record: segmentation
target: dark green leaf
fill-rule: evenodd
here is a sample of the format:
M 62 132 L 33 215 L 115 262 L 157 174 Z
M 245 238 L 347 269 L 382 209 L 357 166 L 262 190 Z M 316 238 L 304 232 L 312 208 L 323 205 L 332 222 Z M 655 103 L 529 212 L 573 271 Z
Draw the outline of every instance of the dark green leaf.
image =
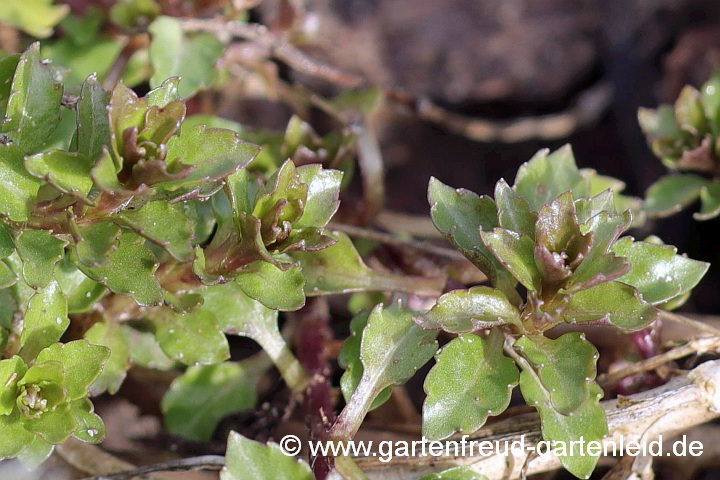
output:
M 699 282 L 707 271 L 710 264 L 690 259 L 685 256 L 677 255 L 676 247 L 646 242 L 635 242 L 632 237 L 625 237 L 613 245 L 613 252 L 619 256 L 627 258 L 631 266 L 630 271 L 618 280 L 636 288 L 640 293 L 645 301 L 655 305 L 685 294 L 691 291 Z
M 339 207 L 339 198 L 340 186 L 343 175 L 342 171 L 323 169 L 318 163 L 299 167 L 297 173 L 299 181 L 308 185 L 307 198 L 302 217 L 292 226 L 296 228 L 313 227 L 321 228 L 326 226 Z
M 247 166 L 259 151 L 258 147 L 249 143 L 242 141 L 237 134 L 228 130 L 210 129 L 202 125 L 189 130 L 183 130 L 182 135 L 173 137 L 168 144 L 168 154 L 166 160 L 171 170 L 181 164 L 195 166 L 187 178 L 158 183 L 160 187 L 172 189 L 180 187 L 215 181 L 226 177 L 238 170 Z
M 512 230 L 518 233 L 526 235 L 533 239 L 535 238 L 535 226 L 537 219 L 537 215 L 532 210 L 526 198 L 520 195 L 511 188 L 503 178 L 495 185 L 495 201 L 497 205 L 499 225 L 505 229 Z
M 495 256 L 513 276 L 529 290 L 540 290 L 541 284 L 541 273 L 535 262 L 535 244 L 530 237 L 500 228 L 496 228 L 488 232 L 481 232 L 482 240 Z
M 80 97 L 76 105 L 77 127 L 77 151 L 85 156 L 93 163 L 103 155 L 103 147 L 110 147 L 110 130 L 108 108 L 110 94 L 104 90 L 94 74 L 84 81 Z
M 155 257 L 151 251 L 145 246 L 143 238 L 131 232 L 124 232 L 121 236 L 116 250 L 111 253 L 103 265 L 92 267 L 84 265 L 78 258 L 76 251 L 73 252 L 73 260 L 81 271 L 94 280 L 105 285 L 113 292 L 132 296 L 138 304 L 146 306 L 160 305 L 163 301 L 164 294 L 159 282 L 154 275 L 158 265 Z
M 48 230 L 25 230 L 16 239 L 16 247 L 19 255 L 23 262 L 23 275 L 27 284 L 34 288 L 41 288 L 46 286 L 53 278 L 54 265 L 64 257 L 64 248 L 67 243 L 55 237 Z
M 646 202 L 644 208 L 648 215 L 660 217 L 665 217 L 673 214 L 679 211 L 684 207 L 694 202 L 699 198 L 701 190 L 704 186 L 708 185 L 709 181 L 697 175 L 691 174 L 678 174 L 676 175 L 668 175 L 663 177 L 650 186 L 646 192 Z
M 192 241 L 193 233 L 189 223 L 189 219 L 183 214 L 181 209 L 164 201 L 151 202 L 136 210 L 126 210 L 115 216 L 115 221 L 121 225 L 131 229 L 140 235 L 168 251 L 175 259 L 182 262 L 191 259 L 193 254 Z
M 25 166 L 29 173 L 44 180 L 61 192 L 69 194 L 77 198 L 85 200 L 93 185 L 90 175 L 92 166 L 87 156 L 77 153 L 72 153 L 61 150 L 52 150 L 26 157 Z
M 563 314 L 566 321 L 572 323 L 576 322 L 580 323 L 593 321 L 602 322 L 607 321 L 623 329 L 637 329 L 646 326 L 656 318 L 657 311 L 652 305 L 645 301 L 635 288 L 620 282 L 608 282 L 573 294 L 570 302 Z
M 92 306 L 106 291 L 105 287 L 89 278 L 77 268 L 67 256 L 57 264 L 55 271 L 55 278 L 67 298 L 68 304 L 68 312 L 72 314 L 88 311 Z
M 503 355 L 504 338 L 502 332 L 494 328 L 487 339 L 471 334 L 462 335 L 444 346 L 436 358 L 436 363 L 425 379 L 424 388 L 427 395 L 423 407 L 423 436 L 437 440 L 448 437 L 456 432 L 471 434 L 482 426 L 489 415 L 499 415 L 509 406 L 512 389 L 517 385 L 519 373 L 514 361 Z
M 58 125 L 61 119 L 60 112 L 60 106 L 63 94 L 62 84 L 56 83 L 50 70 L 41 60 L 40 55 L 39 43 L 35 42 L 22 54 L 13 79 L 12 90 L 7 107 L 4 123 L 0 127 L 0 132 L 7 133 L 8 137 L 27 154 L 37 152 L 46 142 L 48 138 Z
M 543 387 L 549 394 L 551 407 L 560 414 L 565 415 L 571 414 L 581 407 L 591 396 L 591 386 L 596 374 L 596 363 L 599 356 L 597 349 L 579 331 L 565 334 L 554 340 L 545 337 L 541 335 L 530 336 L 524 336 L 515 342 L 514 347 L 522 356 L 526 358 L 534 369 Z
M 700 192 L 701 204 L 701 211 L 694 214 L 694 218 L 698 220 L 706 220 L 714 218 L 720 215 L 720 179 L 716 178 L 710 183 L 702 187 Z M 717 117 L 720 119 L 720 112 Z
M 453 333 L 464 333 L 487 328 L 508 323 L 520 324 L 520 312 L 507 298 L 501 291 L 485 286 L 478 286 L 465 290 L 455 290 L 445 294 L 440 297 L 430 311 L 414 319 L 424 329 L 441 329 Z

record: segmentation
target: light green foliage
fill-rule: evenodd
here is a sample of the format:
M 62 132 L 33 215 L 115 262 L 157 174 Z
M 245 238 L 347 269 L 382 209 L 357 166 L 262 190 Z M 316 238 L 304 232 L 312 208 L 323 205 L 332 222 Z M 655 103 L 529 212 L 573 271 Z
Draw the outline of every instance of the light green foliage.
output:
M 471 434 L 482 426 L 489 415 L 499 415 L 508 407 L 512 390 L 517 384 L 519 374 L 514 362 L 502 353 L 504 340 L 502 333 L 494 328 L 487 339 L 471 334 L 462 335 L 444 346 L 436 358 L 436 363 L 425 379 L 424 389 L 427 395 L 423 408 L 423 435 L 431 439 L 443 439 L 457 432 Z
M 284 454 L 282 450 L 275 444 L 266 445 L 249 439 L 235 432 L 230 432 L 226 454 L 226 465 L 220 473 L 220 480 L 315 480 L 309 467 L 305 462 L 296 460 Z
M 178 20 L 170 17 L 163 16 L 156 19 L 149 27 L 152 38 L 150 49 L 150 57 L 155 72 L 149 81 L 153 88 L 160 85 L 166 78 L 178 76 L 184 80 L 180 88 L 180 95 L 185 98 L 191 96 L 199 90 L 211 87 L 217 81 L 218 75 L 215 65 L 224 51 L 224 45 L 213 35 L 209 33 L 188 34 L 184 32 L 182 26 Z
M 53 449 L 49 446 L 61 443 L 71 435 L 86 441 L 101 441 L 104 434 L 102 422 L 93 412 L 92 404 L 87 398 L 89 386 L 99 374 L 110 353 L 107 349 L 82 340 L 63 344 L 55 344 L 39 352 L 33 364 L 29 366 L 17 356 L 0 361 L 0 435 L 0 458 L 19 456 L 29 466 L 35 466 L 46 458 Z
M 85 337 L 90 343 L 107 347 L 111 353 L 104 367 L 102 372 L 95 380 L 90 387 L 91 394 L 98 395 L 106 391 L 112 394 L 116 393 L 120 387 L 126 376 L 127 371 L 130 366 L 129 362 L 128 343 L 126 338 L 121 333 L 120 327 L 116 323 L 100 322 L 94 325 L 86 332 Z
M 215 365 L 190 367 L 183 375 L 175 379 L 163 398 L 161 406 L 164 416 L 164 424 L 169 432 L 194 441 L 209 441 L 218 423 L 226 416 L 246 411 L 254 408 L 257 401 L 255 383 L 257 374 L 251 370 L 256 365 L 239 363 L 225 363 Z
M 41 38 L 47 37 L 51 35 L 55 26 L 69 13 L 70 9 L 69 5 L 54 5 L 52 0 L 7 0 L 0 11 L 0 23 L 8 23 L 21 29 L 30 35 Z

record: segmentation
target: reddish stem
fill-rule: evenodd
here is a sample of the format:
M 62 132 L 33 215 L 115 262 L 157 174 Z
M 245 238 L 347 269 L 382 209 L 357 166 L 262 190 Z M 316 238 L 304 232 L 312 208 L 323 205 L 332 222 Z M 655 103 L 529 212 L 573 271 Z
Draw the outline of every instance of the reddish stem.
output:
M 331 385 L 330 378 L 331 370 L 326 347 L 333 338 L 329 325 L 329 312 L 327 302 L 324 298 L 308 298 L 308 302 L 303 309 L 293 314 L 299 318 L 299 327 L 296 334 L 297 357 L 308 373 L 313 377 L 303 401 L 303 405 L 312 441 L 320 441 L 324 442 L 328 440 L 328 430 L 335 418 L 331 392 Z M 311 464 L 317 480 L 324 480 L 332 467 L 333 461 L 331 457 L 319 456 L 311 459 Z

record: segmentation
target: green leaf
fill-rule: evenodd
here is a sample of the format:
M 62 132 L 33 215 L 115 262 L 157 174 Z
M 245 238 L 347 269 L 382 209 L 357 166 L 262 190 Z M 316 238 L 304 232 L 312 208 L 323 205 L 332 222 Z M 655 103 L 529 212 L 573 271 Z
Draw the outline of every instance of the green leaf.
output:
M 35 436 L 31 443 L 18 453 L 18 459 L 26 469 L 30 471 L 34 470 L 42 464 L 52 453 L 55 446 L 47 442 L 39 436 Z
M 10 415 L 16 405 L 17 389 L 17 383 L 25 374 L 28 368 L 23 360 L 16 355 L 9 359 L 0 360 L 0 416 Z
M 652 305 L 645 301 L 634 287 L 618 282 L 608 282 L 573 294 L 570 302 L 563 314 L 565 321 L 572 323 L 576 322 L 581 323 L 595 321 L 608 321 L 621 329 L 638 329 L 644 327 L 656 319 L 657 311 Z
M 364 368 L 362 377 L 353 395 L 333 427 L 331 434 L 336 439 L 348 439 L 353 437 L 373 403 L 380 393 L 388 387 L 402 384 L 412 377 L 418 369 L 430 360 L 437 350 L 438 346 L 436 339 L 438 331 L 425 331 L 411 320 L 416 313 L 396 305 L 386 308 L 378 304 L 371 313 L 367 325 L 363 332 L 360 357 Z
M 92 165 L 87 157 L 81 154 L 68 152 L 61 150 L 51 150 L 46 152 L 33 155 L 25 158 L 25 167 L 30 174 L 45 181 L 63 193 L 69 194 L 88 203 L 87 196 L 94 184 L 90 176 Z
M 7 23 L 21 29 L 25 32 L 34 37 L 43 38 L 49 37 L 53 32 L 53 27 L 59 23 L 70 11 L 69 5 L 53 5 L 53 0 L 6 0 L 0 10 L 0 23 Z
M 98 81 L 95 75 L 91 75 L 85 80 L 76 106 L 77 138 L 77 152 L 84 155 L 93 163 L 103 155 L 103 149 L 110 146 L 110 129 L 108 111 L 109 95 Z
M 339 196 L 343 173 L 338 170 L 323 169 L 319 164 L 303 165 L 296 170 L 300 182 L 308 185 L 307 198 L 302 217 L 294 223 L 293 228 L 315 227 L 320 228 L 325 227 L 337 210 L 340 203 Z
M 50 409 L 44 412 L 40 417 L 24 420 L 24 425 L 26 429 L 42 437 L 46 442 L 57 445 L 64 442 L 73 432 L 76 427 L 75 420 L 71 414 L 69 402 L 57 405 L 55 409 Z
M 629 266 L 626 260 L 617 257 L 610 251 L 620 235 L 630 227 L 632 222 L 631 212 L 627 211 L 620 215 L 612 215 L 605 210 L 592 217 L 586 224 L 581 226 L 582 233 L 590 234 L 591 241 L 590 250 L 584 254 L 584 258 L 575 271 L 566 289 L 579 289 L 588 288 L 598 284 L 616 279 L 629 271 Z
M 13 270 L 0 259 L 0 289 L 4 289 L 12 286 L 16 284 L 18 279 L 16 274 L 12 271 Z
M 49 284 L 53 277 L 54 265 L 64 257 L 64 248 L 67 243 L 55 237 L 48 230 L 24 230 L 17 238 L 15 244 L 19 255 L 23 262 L 23 275 L 27 284 L 34 288 L 42 288 Z
M 529 290 L 540 290 L 542 278 L 541 273 L 535 262 L 535 244 L 530 237 L 500 228 L 496 228 L 491 231 L 480 233 L 482 240 L 495 256 L 515 278 Z
M 170 170 L 176 168 L 180 165 L 192 165 L 194 168 L 186 178 L 161 182 L 156 186 L 171 189 L 203 183 L 213 182 L 224 178 L 242 168 L 246 167 L 258 153 L 259 147 L 241 140 L 237 134 L 228 130 L 206 128 L 203 124 L 188 130 L 183 130 L 182 135 L 172 137 L 168 143 L 168 153 L 166 161 Z
M 700 192 L 701 204 L 701 211 L 694 214 L 694 218 L 698 220 L 706 220 L 714 218 L 720 215 L 720 179 L 716 178 L 710 183 L 702 187 Z M 720 120 L 720 114 L 718 116 Z
M 519 194 L 509 186 L 505 180 L 501 179 L 495 186 L 495 201 L 497 205 L 499 225 L 505 229 L 512 230 L 520 234 L 526 235 L 533 239 L 535 238 L 535 225 L 537 221 L 537 214 L 533 212 L 527 199 Z
M 676 247 L 646 242 L 635 242 L 632 237 L 624 237 L 614 244 L 612 250 L 616 255 L 627 258 L 631 266 L 630 271 L 617 280 L 634 287 L 639 291 L 645 301 L 655 305 L 665 302 L 690 292 L 699 282 L 707 271 L 710 264 L 690 259 L 685 256 L 677 255 Z
M 538 211 L 544 204 L 549 202 L 566 192 L 572 191 L 574 198 L 588 197 L 590 193 L 589 182 L 580 173 L 577 168 L 572 150 L 569 144 L 551 153 L 547 149 L 539 151 L 531 160 L 520 167 L 516 175 L 514 188 L 517 193 L 526 198 L 534 211 Z
M 94 346 L 100 346 L 95 351 L 98 358 L 101 351 L 106 353 L 108 348 L 110 353 L 105 362 L 101 372 L 97 376 L 94 370 L 86 378 L 96 375 L 89 388 L 90 395 L 95 396 L 106 391 L 111 394 L 115 394 L 119 389 L 125 378 L 127 370 L 130 366 L 127 339 L 123 336 L 118 324 L 114 322 L 97 322 L 85 334 L 84 338 Z
M 436 363 L 425 378 L 424 387 L 427 396 L 423 405 L 423 436 L 437 440 L 448 437 L 456 432 L 471 434 L 480 428 L 486 421 L 489 415 L 499 415 L 509 406 L 512 390 L 517 385 L 519 372 L 513 360 L 503 355 L 504 338 L 500 330 L 492 329 L 487 339 L 471 334 L 466 334 L 454 339 L 442 348 L 436 359 Z
M 25 168 L 23 151 L 15 145 L 11 144 L 6 145 L 0 142 L 0 213 L 14 221 L 27 221 L 30 214 L 30 206 L 34 201 L 43 182 L 39 179 L 29 174 Z
M 68 316 L 67 301 L 58 283 L 53 279 L 46 287 L 38 290 L 30 299 L 24 318 L 23 328 L 20 338 L 21 349 L 19 355 L 27 361 L 33 360 L 41 350 L 57 342 L 68 327 L 70 322 Z
M 218 75 L 215 65 L 224 52 L 224 45 L 212 33 L 204 33 L 188 34 L 184 32 L 180 21 L 171 17 L 161 16 L 151 23 L 148 29 L 152 36 L 150 48 L 150 58 L 155 72 L 149 81 L 152 88 L 161 84 L 167 77 L 181 77 L 183 81 L 180 87 L 179 93 L 182 98 L 188 98 L 199 90 L 211 87 L 217 81 Z
M 579 332 L 572 332 L 563 335 L 554 340 L 547 338 L 542 335 L 524 336 L 515 342 L 514 347 L 522 356 L 526 358 L 534 369 L 544 389 L 549 393 L 551 407 L 563 416 L 571 414 L 581 407 L 591 396 L 591 385 L 596 376 L 596 363 L 599 356 L 597 349 Z
M 297 461 L 292 457 L 287 456 L 275 443 L 266 445 L 249 439 L 231 430 L 229 437 L 227 449 L 225 457 L 226 465 L 220 473 L 220 480 L 315 480 L 310 468 L 304 461 Z
M 687 85 L 682 90 L 675 104 L 676 120 L 681 129 L 695 135 L 701 135 L 707 132 L 708 128 L 700 92 L 692 86 Z
M 75 224 L 74 219 L 71 219 L 70 225 L 75 241 L 75 246 L 74 250 L 77 261 L 89 267 L 101 266 L 106 262 L 111 253 L 116 250 L 121 237 L 122 231 L 118 226 L 111 222 L 99 222 L 86 227 L 80 227 Z
M 7 229 L 4 224 L 0 221 L 0 259 L 6 258 L 12 254 L 15 250 L 14 242 Z
M 65 67 L 69 69 L 63 77 L 66 91 L 77 93 L 88 76 L 95 75 L 102 81 L 106 78 L 112 67 L 129 41 L 121 37 L 113 38 L 107 35 L 92 34 L 93 38 L 91 42 L 80 45 L 70 34 L 54 42 L 43 44 L 41 51 L 42 57 L 51 60 L 53 65 Z M 78 31 L 77 27 L 63 27 L 64 31 Z
M 187 365 L 212 364 L 222 362 L 230 357 L 228 342 L 225 336 L 219 327 L 216 317 L 211 312 L 199 309 L 188 315 L 171 314 L 154 321 L 157 340 L 163 350 L 170 358 Z
M 94 280 L 105 285 L 113 292 L 132 296 L 138 304 L 145 306 L 161 305 L 163 301 L 164 294 L 159 282 L 153 275 L 158 265 L 156 258 L 144 243 L 143 238 L 131 232 L 124 232 L 121 236 L 116 250 L 111 252 L 104 265 L 93 267 L 88 266 L 79 261 L 77 251 L 73 250 L 73 260 L 81 271 Z
M 543 438 L 547 441 L 561 442 L 566 447 L 564 452 L 556 447 L 555 452 L 563 465 L 569 472 L 580 478 L 588 478 L 593 471 L 600 455 L 591 455 L 586 451 L 584 456 L 575 448 L 571 457 L 570 442 L 583 442 L 584 446 L 591 442 L 601 442 L 608 432 L 607 420 L 603 409 L 599 404 L 599 400 L 603 395 L 602 389 L 593 382 L 590 388 L 590 397 L 571 415 L 564 415 L 557 412 L 550 403 L 550 399 L 536 376 L 532 375 L 529 370 L 523 369 L 520 375 L 520 386 L 523 396 L 529 405 L 535 405 L 541 417 Z
M 12 92 L 8 104 L 4 122 L 0 127 L 0 132 L 5 132 L 9 138 L 27 154 L 37 152 L 46 142 L 48 138 L 58 125 L 61 119 L 60 112 L 60 106 L 63 94 L 63 85 L 55 82 L 52 71 L 41 61 L 39 47 L 39 43 L 35 42 L 21 56 L 12 84 Z
M 205 442 L 210 440 L 217 426 L 224 417 L 253 409 L 257 401 L 255 374 L 241 363 L 224 363 L 215 365 L 189 367 L 183 375 L 174 380 L 162 400 L 161 407 L 163 412 L 165 428 L 171 433 L 196 442 Z
M 156 370 L 167 371 L 173 369 L 176 364 L 173 360 L 169 359 L 156 341 L 155 336 L 152 332 L 146 332 L 137 330 L 126 325 L 122 325 L 121 329 L 128 345 L 131 362 L 135 365 Z
M 23 417 L 19 410 L 15 410 L 10 415 L 0 415 L 0 458 L 2 459 L 17 456 L 19 452 L 34 441 L 35 435 L 24 428 L 22 421 Z
M 102 297 L 106 290 L 104 286 L 92 280 L 79 270 L 72 262 L 68 255 L 56 265 L 55 274 L 55 278 L 66 297 L 68 302 L 68 313 L 80 313 L 88 311 L 98 299 Z
M 330 247 L 321 250 L 304 252 L 300 251 L 290 253 L 291 258 L 299 263 L 302 273 L 306 280 L 305 291 L 306 295 L 324 295 L 362 291 L 397 291 L 418 294 L 437 295 L 441 292 L 445 282 L 444 278 L 426 279 L 376 272 L 366 266 L 349 237 L 341 232 L 334 231 L 329 233 L 338 241 Z
M 128 29 L 133 29 L 146 26 L 148 22 L 152 21 L 162 11 L 159 5 L 153 0 L 118 0 L 110 10 L 110 20 L 117 25 L 121 26 Z
M 259 301 L 269 308 L 284 311 L 292 311 L 297 310 L 305 304 L 305 296 L 303 288 L 306 283 L 300 268 L 291 268 L 287 270 L 282 270 L 270 263 L 261 261 L 256 261 L 244 268 L 237 276 L 234 281 L 246 295 Z
M 301 390 L 305 387 L 304 383 L 307 379 L 303 368 L 289 349 L 278 329 L 278 311 L 267 308 L 261 303 L 245 295 L 237 284 L 231 282 L 224 284 L 210 286 L 196 291 L 204 297 L 204 304 L 198 311 L 208 312 L 213 314 L 217 321 L 218 328 L 224 332 L 248 337 L 257 342 L 270 357 L 278 368 L 285 381 L 293 388 Z
M 102 346 L 92 345 L 86 340 L 77 340 L 65 344 L 57 343 L 46 348 L 38 354 L 36 362 L 41 363 L 47 361 L 57 361 L 61 363 L 66 373 L 64 385 L 68 391 L 68 400 L 75 400 L 87 396 L 90 385 L 96 380 L 103 370 L 103 366 L 111 355 L 110 350 Z M 92 331 L 96 325 L 106 325 L 102 323 L 98 323 L 91 328 Z
M 20 54 L 5 54 L 4 52 L 0 52 L 0 118 L 4 118 L 9 98 L 12 91 L 12 80 L 20 58 Z
M 340 383 L 341 390 L 346 403 L 350 401 L 350 399 L 357 388 L 363 375 L 364 368 L 360 357 L 362 337 L 365 328 L 371 311 L 366 311 L 355 316 L 350 323 L 350 328 L 351 334 L 344 343 L 338 357 L 339 366 L 346 370 L 341 378 Z M 390 397 L 392 393 L 392 387 L 386 387 L 375 399 L 372 403 L 369 410 L 377 408 L 386 402 Z
M 152 242 L 163 248 L 177 260 L 183 262 L 191 259 L 193 255 L 192 240 L 193 232 L 190 225 L 189 219 L 185 216 L 180 208 L 165 201 L 156 201 L 146 204 L 137 210 L 126 210 L 114 216 L 116 223 L 131 229 Z
M 481 231 L 488 231 L 498 226 L 497 209 L 492 199 L 486 196 L 479 196 L 467 189 L 453 189 L 433 177 L 430 180 L 428 188 L 428 198 L 431 208 L 431 216 L 434 224 L 447 240 L 454 244 L 459 251 L 485 273 L 493 282 L 496 287 L 501 288 L 501 284 L 509 283 L 510 275 L 483 242 L 480 236 Z
M 102 442 L 105 436 L 105 427 L 103 421 L 98 415 L 94 413 L 94 407 L 91 401 L 86 398 L 81 398 L 70 403 L 70 412 L 75 422 L 75 429 L 73 432 L 73 436 L 78 439 L 87 443 L 97 444 Z
M 646 202 L 644 208 L 645 212 L 649 215 L 659 217 L 665 217 L 673 214 L 697 200 L 703 187 L 708 185 L 709 181 L 697 175 L 691 174 L 677 174 L 675 175 L 666 175 L 651 185 L 646 192 Z
M 430 474 L 422 477 L 418 480 L 488 480 L 486 476 L 474 472 L 470 467 L 462 466 L 451 468 L 442 472 Z
M 439 297 L 436 304 L 425 314 L 414 319 L 424 329 L 440 329 L 453 333 L 464 333 L 487 328 L 508 323 L 515 324 L 520 324 L 520 312 L 507 298 L 501 291 L 485 286 L 478 286 L 465 290 L 454 290 Z

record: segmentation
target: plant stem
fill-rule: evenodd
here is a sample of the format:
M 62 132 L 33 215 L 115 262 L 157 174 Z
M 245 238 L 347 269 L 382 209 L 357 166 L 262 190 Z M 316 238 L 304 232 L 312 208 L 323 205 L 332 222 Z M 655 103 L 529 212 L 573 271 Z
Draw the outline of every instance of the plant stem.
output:
M 330 440 L 340 442 L 349 441 L 355 436 L 370 408 L 374 399 L 377 395 L 373 389 L 363 388 L 357 388 L 331 428 L 329 434 Z M 368 382 L 372 385 L 376 382 Z M 361 379 L 360 386 L 363 383 Z
M 259 344 L 272 360 L 286 383 L 294 393 L 299 393 L 305 390 L 310 383 L 311 379 L 308 375 L 303 367 L 294 355 L 278 331 L 277 334 L 270 334 L 254 335 L 250 337 L 259 343 Z
M 453 260 L 462 261 L 467 261 L 465 257 L 458 251 L 453 249 L 439 246 L 430 243 L 407 239 L 400 238 L 393 234 L 356 226 L 330 222 L 329 228 L 341 231 L 353 237 L 368 239 L 384 244 L 402 248 L 410 248 L 417 251 Z

